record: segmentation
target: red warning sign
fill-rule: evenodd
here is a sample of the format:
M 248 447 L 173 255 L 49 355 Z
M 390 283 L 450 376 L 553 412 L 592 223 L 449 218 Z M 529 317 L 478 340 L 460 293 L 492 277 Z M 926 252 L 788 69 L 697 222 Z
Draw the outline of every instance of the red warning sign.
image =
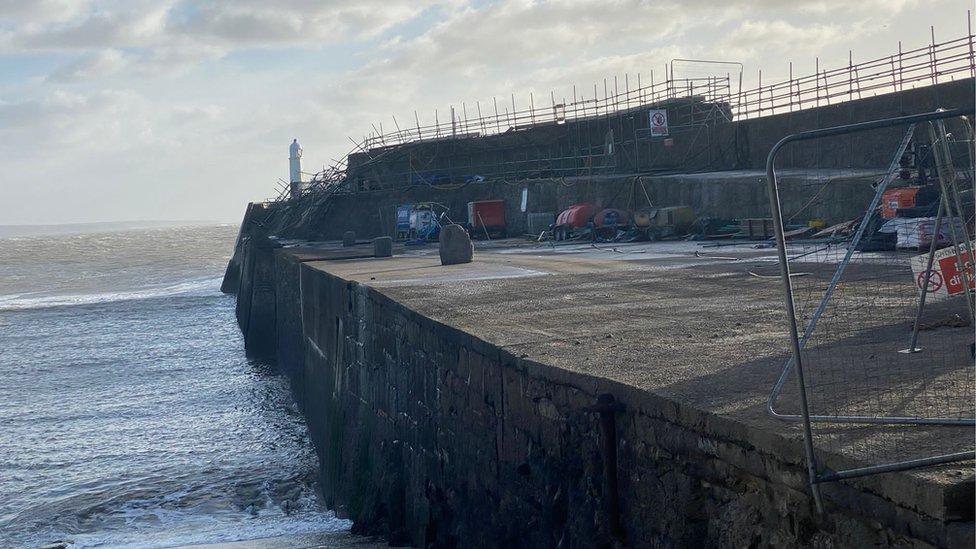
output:
M 925 273 L 919 273 L 916 278 L 916 286 L 920 291 L 924 286 L 927 292 L 937 292 L 942 288 L 943 284 L 942 276 L 939 271 L 933 270 L 934 271 L 929 271 L 928 286 L 925 286 Z
M 666 109 L 654 109 L 649 111 L 649 123 L 651 136 L 668 136 L 668 118 Z
M 957 257 L 952 246 L 948 250 L 953 250 L 952 254 L 937 260 L 946 285 L 948 294 L 951 295 L 962 293 L 968 281 L 968 285 L 969 289 L 976 289 L 976 280 L 974 280 L 974 266 L 967 251 L 961 251 L 960 255 Z
M 960 247 L 960 256 L 956 255 L 955 247 L 950 246 L 935 252 L 932 268 L 928 273 L 928 283 L 927 292 L 930 298 L 937 300 L 963 293 L 967 280 L 970 291 L 976 290 L 976 283 L 974 266 L 967 251 Z M 917 289 L 921 291 L 925 283 L 928 254 L 922 254 L 912 258 L 911 263 Z

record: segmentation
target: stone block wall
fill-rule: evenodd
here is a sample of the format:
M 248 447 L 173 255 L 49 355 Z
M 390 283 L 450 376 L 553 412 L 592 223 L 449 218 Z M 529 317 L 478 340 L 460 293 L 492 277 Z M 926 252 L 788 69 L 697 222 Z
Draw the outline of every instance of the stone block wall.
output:
M 972 544 L 972 526 L 960 528 L 854 487 L 836 484 L 826 491 L 830 513 L 818 518 L 808 497 L 800 441 L 753 431 L 742 425 L 606 379 L 568 372 L 528 360 L 414 312 L 380 292 L 300 263 L 285 250 L 276 251 L 277 323 L 274 335 L 279 364 L 291 377 L 321 462 L 324 495 L 330 507 L 355 521 L 355 531 L 385 535 L 394 543 L 451 547 L 587 547 L 623 544 L 636 547 L 847 546 L 909 546 Z M 610 463 L 601 441 L 604 428 L 592 407 L 601 394 L 612 394 L 624 409 L 614 414 L 616 465 Z M 606 465 L 617 470 L 620 532 L 615 532 Z
M 348 176 L 357 187 L 409 187 L 419 174 L 438 175 L 457 183 L 472 175 L 495 178 L 515 177 L 513 170 L 523 177 L 541 178 L 583 174 L 687 173 L 739 169 L 763 169 L 769 149 L 784 136 L 797 132 L 951 108 L 973 108 L 974 81 L 973 77 L 873 96 L 823 100 L 820 106 L 740 121 L 729 121 L 728 105 L 676 99 L 665 104 L 640 107 L 562 124 L 549 123 L 483 137 L 450 137 L 378 148 L 349 155 Z M 905 129 L 894 128 L 791 145 L 780 157 L 779 166 L 801 168 L 870 168 L 887 166 L 893 145 L 898 143 Z M 668 108 L 671 130 L 668 141 L 647 138 L 647 111 L 652 108 Z M 611 135 L 615 135 L 616 148 L 604 147 Z
M 527 212 L 558 213 L 572 204 L 589 201 L 600 206 L 636 210 L 652 206 L 693 206 L 699 215 L 726 219 L 769 216 L 764 170 L 766 157 L 774 144 L 788 134 L 820 128 L 948 108 L 973 106 L 974 80 L 970 78 L 947 83 L 750 120 L 687 127 L 674 135 L 675 148 L 667 148 L 659 141 L 639 141 L 639 158 L 672 161 L 662 173 L 660 165 L 621 166 L 587 176 L 561 178 L 542 175 L 516 182 L 498 178 L 476 183 L 460 183 L 446 188 L 400 183 L 392 188 L 335 195 L 307 216 L 300 216 L 306 203 L 286 203 L 280 206 L 297 214 L 278 235 L 312 239 L 338 239 L 349 229 L 362 238 L 395 235 L 395 214 L 397 205 L 433 201 L 445 207 L 450 220 L 466 223 L 468 201 L 505 199 L 509 236 L 521 236 L 526 230 L 526 212 L 520 212 L 522 188 L 528 188 Z M 821 182 L 830 178 L 857 179 L 856 170 L 885 170 L 906 129 L 894 128 L 790 144 L 778 156 L 778 168 L 794 168 L 794 183 L 784 183 L 782 199 L 786 215 L 808 204 L 798 222 L 820 217 L 832 224 L 851 219 L 862 214 L 872 195 L 871 179 L 831 185 L 820 195 Z M 504 134 L 485 139 L 516 139 L 512 147 L 524 146 L 526 156 L 548 139 L 559 144 L 558 133 L 567 128 L 542 127 L 521 132 L 535 137 Z M 486 147 L 449 141 L 411 144 L 404 147 Z M 755 178 L 713 172 L 722 170 L 758 170 Z M 697 167 L 676 161 L 684 157 L 705 158 L 709 161 Z M 668 171 L 711 172 L 676 176 Z M 384 160 L 379 160 L 369 168 L 382 172 Z M 621 115 L 628 120 L 640 118 L 630 111 Z

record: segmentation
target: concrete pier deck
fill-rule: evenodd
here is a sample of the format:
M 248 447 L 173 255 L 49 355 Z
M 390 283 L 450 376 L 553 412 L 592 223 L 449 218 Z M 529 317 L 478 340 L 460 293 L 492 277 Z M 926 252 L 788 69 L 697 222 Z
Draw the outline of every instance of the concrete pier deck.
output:
M 653 403 L 654 413 L 720 440 L 729 441 L 802 468 L 800 424 L 773 418 L 766 410 L 766 401 L 787 356 L 788 342 L 784 324 L 782 293 L 774 251 L 753 249 L 750 245 L 706 249 L 693 242 L 606 244 L 577 243 L 557 246 L 507 241 L 479 243 L 473 264 L 440 266 L 436 249 L 397 249 L 394 258 L 370 258 L 371 246 L 341 248 L 333 243 L 287 243 L 283 253 L 315 271 L 371 288 L 413 313 L 468 334 L 525 362 L 565 372 L 577 383 L 579 379 L 607 380 Z M 830 504 L 875 521 L 902 523 L 905 528 L 925 530 L 905 510 L 941 525 L 919 537 L 934 542 L 972 538 L 973 463 L 960 463 L 823 485 Z M 817 433 L 818 452 L 824 466 L 834 470 L 972 448 L 972 427 L 898 427 L 899 447 L 891 448 L 891 427 L 855 427 Z M 797 411 L 792 379 L 778 406 L 787 412 Z M 897 345 L 905 334 L 882 329 L 871 337 Z M 829 269 L 811 268 L 811 276 L 829 280 Z M 960 340 L 971 337 L 972 328 L 957 329 Z M 972 375 L 958 378 L 971 384 Z M 857 344 L 838 340 L 837 346 Z M 802 487 L 802 475 L 794 480 Z

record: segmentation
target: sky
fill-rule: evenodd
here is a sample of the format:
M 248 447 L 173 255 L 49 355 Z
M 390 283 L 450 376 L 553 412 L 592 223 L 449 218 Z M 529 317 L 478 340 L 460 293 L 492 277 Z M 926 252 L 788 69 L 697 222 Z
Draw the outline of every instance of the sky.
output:
M 416 109 L 423 124 L 433 121 L 435 108 L 444 116 L 451 105 L 489 103 L 494 95 L 527 105 L 530 91 L 536 98 L 571 95 L 572 85 L 588 88 L 608 77 L 662 72 L 669 59 L 688 58 L 743 62 L 745 88 L 749 88 L 762 68 L 764 85 L 786 76 L 791 60 L 796 75 L 812 73 L 816 56 L 826 68 L 846 66 L 850 49 L 856 62 L 895 53 L 900 40 L 906 49 L 927 45 L 933 25 L 937 41 L 966 36 L 968 0 L 574 0 L 557 2 L 430 0 L 0 0 L 0 225 L 139 220 L 189 220 L 240 221 L 246 203 L 275 195 L 276 180 L 288 178 L 288 144 L 297 137 L 304 148 L 304 171 L 314 172 L 344 155 L 375 125 L 390 130 L 394 119 L 411 120 Z

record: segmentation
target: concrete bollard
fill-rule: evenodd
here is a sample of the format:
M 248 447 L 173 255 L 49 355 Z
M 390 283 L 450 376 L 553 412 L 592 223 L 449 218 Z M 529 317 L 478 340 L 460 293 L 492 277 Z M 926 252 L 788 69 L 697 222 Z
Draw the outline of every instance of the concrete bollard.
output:
M 392 257 L 392 249 L 393 241 L 391 237 L 379 237 L 374 239 L 373 243 L 374 247 L 374 257 Z
M 467 263 L 473 261 L 473 245 L 469 235 L 465 229 L 459 225 L 451 224 L 443 227 L 440 233 L 439 254 L 442 265 L 447 265 Z
M 353 231 L 347 231 L 343 233 L 342 243 L 344 247 L 348 247 L 356 245 L 356 233 Z

